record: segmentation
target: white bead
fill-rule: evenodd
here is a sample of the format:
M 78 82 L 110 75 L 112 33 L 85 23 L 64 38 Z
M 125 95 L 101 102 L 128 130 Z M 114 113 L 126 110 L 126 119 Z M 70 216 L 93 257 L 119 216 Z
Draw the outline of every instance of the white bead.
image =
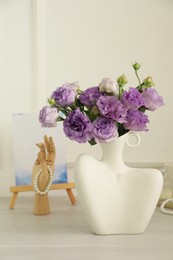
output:
M 46 195 L 48 192 L 52 184 L 53 177 L 53 173 L 51 167 L 49 166 L 47 166 L 49 175 L 49 182 L 45 190 L 44 191 L 40 191 L 38 187 L 38 180 L 39 176 L 41 173 L 41 169 L 39 170 L 35 177 L 34 182 L 34 190 L 37 194 L 42 195 Z

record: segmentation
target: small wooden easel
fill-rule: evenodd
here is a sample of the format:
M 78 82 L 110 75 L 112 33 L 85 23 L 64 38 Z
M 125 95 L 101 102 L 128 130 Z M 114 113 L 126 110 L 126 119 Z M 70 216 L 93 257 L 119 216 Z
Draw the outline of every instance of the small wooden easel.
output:
M 27 185 L 29 186 L 11 186 L 10 188 L 10 192 L 13 193 L 9 206 L 10 209 L 13 209 L 17 200 L 18 194 L 19 192 L 23 192 L 34 191 L 32 185 Z M 72 204 L 74 205 L 76 201 L 75 197 L 71 189 L 75 188 L 75 184 L 73 183 L 61 183 L 59 184 L 52 184 L 50 190 L 65 189 L 67 193 Z

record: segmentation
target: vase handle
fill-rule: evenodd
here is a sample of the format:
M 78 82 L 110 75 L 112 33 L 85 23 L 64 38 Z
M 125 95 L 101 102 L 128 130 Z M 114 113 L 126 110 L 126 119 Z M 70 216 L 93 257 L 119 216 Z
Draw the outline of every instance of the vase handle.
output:
M 128 147 L 133 147 L 131 148 L 136 147 L 140 144 L 141 140 L 140 135 L 135 132 L 132 131 L 128 133 L 128 137 L 127 138 L 126 143 Z M 135 142 L 131 143 L 130 141 L 130 137 L 133 136 L 135 137 Z

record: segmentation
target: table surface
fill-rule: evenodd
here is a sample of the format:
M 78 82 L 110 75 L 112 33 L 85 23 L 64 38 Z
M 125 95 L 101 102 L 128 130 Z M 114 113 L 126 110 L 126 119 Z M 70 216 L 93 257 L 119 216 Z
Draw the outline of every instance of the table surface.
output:
M 70 259 L 79 260 L 91 259 L 107 260 L 112 259 L 119 260 L 157 260 L 173 260 L 173 215 L 166 215 L 160 212 L 159 208 L 157 208 L 147 228 L 144 233 L 136 235 L 114 235 L 100 236 L 92 233 L 87 223 L 81 207 L 79 201 L 74 205 L 71 204 L 68 197 L 59 196 L 49 197 L 51 210 L 51 214 L 46 216 L 36 216 L 32 214 L 33 202 L 33 197 L 19 197 L 14 209 L 8 209 L 10 198 L 0 198 L 0 259 L 3 260 L 51 260 L 58 259 L 63 260 Z

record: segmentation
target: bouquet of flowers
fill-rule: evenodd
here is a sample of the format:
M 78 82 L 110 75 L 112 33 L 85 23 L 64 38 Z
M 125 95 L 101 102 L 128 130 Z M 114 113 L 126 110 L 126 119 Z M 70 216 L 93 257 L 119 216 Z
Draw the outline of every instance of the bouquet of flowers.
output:
M 80 143 L 88 142 L 93 145 L 97 143 L 109 142 L 130 131 L 148 131 L 147 124 L 149 121 L 146 111 L 154 111 L 164 104 L 163 98 L 161 97 L 153 87 L 154 83 L 150 76 L 141 81 L 138 74 L 138 70 L 140 69 L 140 64 L 136 63 L 132 65 L 138 81 L 137 87 L 130 87 L 126 90 L 125 86 L 127 82 L 125 75 L 118 77 L 117 81 L 110 78 L 104 78 L 98 86 L 94 86 L 82 91 L 77 82 L 71 83 L 66 83 L 60 87 L 57 88 L 48 99 L 49 106 L 45 106 L 40 110 L 39 119 L 42 127 L 56 127 L 58 121 L 63 121 L 63 128 L 64 132 L 67 137 Z

